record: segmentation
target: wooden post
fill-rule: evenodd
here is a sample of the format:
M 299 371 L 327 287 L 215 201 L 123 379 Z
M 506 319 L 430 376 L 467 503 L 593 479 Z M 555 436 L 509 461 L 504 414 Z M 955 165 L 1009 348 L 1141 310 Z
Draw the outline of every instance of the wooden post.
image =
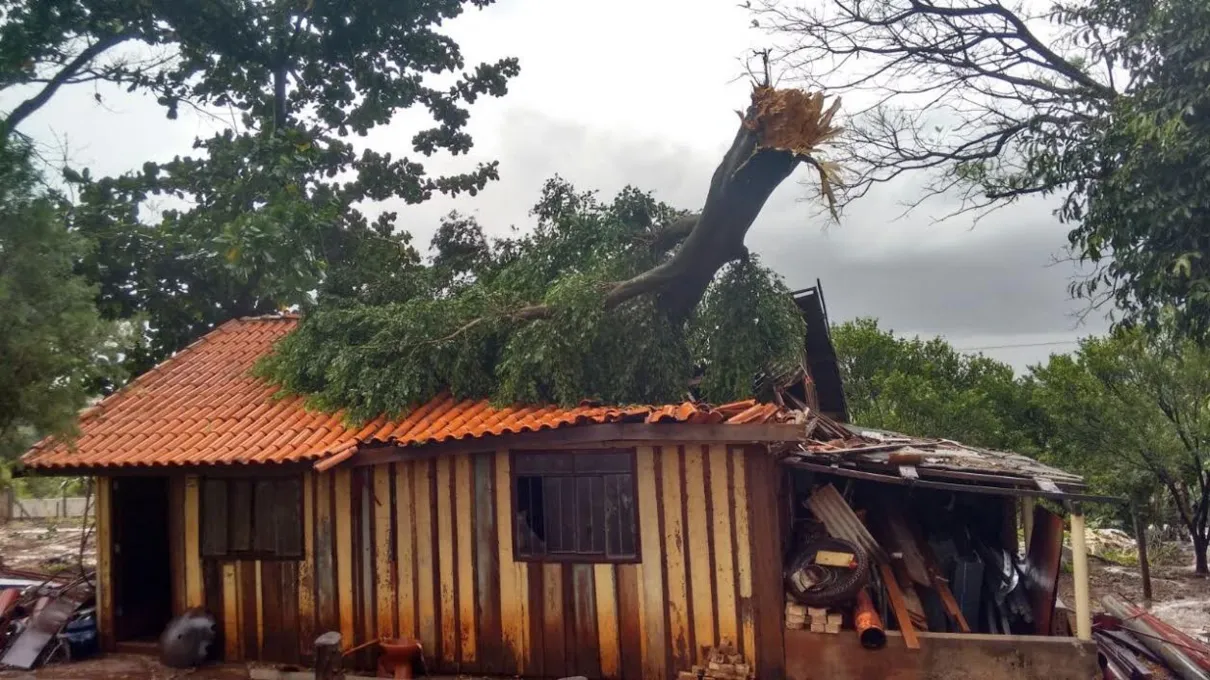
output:
M 1081 640 L 1087 641 L 1092 639 L 1089 582 L 1089 574 L 1085 528 L 1085 519 L 1079 503 L 1071 503 L 1070 509 L 1072 555 L 1077 636 Z
M 344 677 L 342 666 L 342 637 L 340 633 L 335 631 L 329 631 L 319 636 L 314 643 L 315 653 L 315 680 L 338 680 Z
M 1023 536 L 1025 552 L 1028 553 L 1032 535 L 1035 499 L 1031 497 L 1021 498 Z
M 1142 521 L 1136 505 L 1132 502 L 1131 511 L 1136 537 L 1139 563 L 1142 580 L 1143 597 L 1145 602 L 1149 607 L 1152 598 L 1152 586 L 1149 568 L 1149 561 L 1147 549 L 1146 523 Z

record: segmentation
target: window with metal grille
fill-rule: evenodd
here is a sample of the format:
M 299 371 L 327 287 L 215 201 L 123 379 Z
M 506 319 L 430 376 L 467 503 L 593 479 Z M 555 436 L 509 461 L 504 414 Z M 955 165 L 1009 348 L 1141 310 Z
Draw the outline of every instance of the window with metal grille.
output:
M 639 546 L 636 522 L 634 463 L 634 450 L 610 450 L 606 451 L 515 453 L 513 457 L 514 510 L 516 526 L 514 553 L 521 560 L 589 562 L 633 562 L 639 560 Z
M 303 532 L 301 480 L 295 476 L 258 479 L 224 478 L 205 478 L 201 480 L 201 556 L 214 558 L 285 559 L 301 559 L 303 555 Z

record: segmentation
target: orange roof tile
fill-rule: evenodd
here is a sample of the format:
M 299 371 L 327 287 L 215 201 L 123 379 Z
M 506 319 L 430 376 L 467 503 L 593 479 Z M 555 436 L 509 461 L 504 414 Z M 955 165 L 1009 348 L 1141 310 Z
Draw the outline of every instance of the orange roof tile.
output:
M 574 426 L 618 422 L 745 423 L 770 421 L 782 412 L 776 405 L 738 402 L 717 407 L 689 402 L 659 406 L 604 406 L 585 403 L 572 409 L 549 406 L 493 407 L 488 400 L 458 400 L 446 393 L 397 420 L 376 419 L 359 427 L 346 424 L 342 415 L 307 411 L 300 396 L 273 401 L 274 388 L 249 374 L 253 364 L 298 323 L 296 316 L 272 316 L 229 321 L 81 414 L 79 437 L 71 445 L 50 438 L 39 443 L 22 458 L 30 468 L 197 465 L 267 463 L 342 459 L 362 444 L 379 443 L 407 446 Z

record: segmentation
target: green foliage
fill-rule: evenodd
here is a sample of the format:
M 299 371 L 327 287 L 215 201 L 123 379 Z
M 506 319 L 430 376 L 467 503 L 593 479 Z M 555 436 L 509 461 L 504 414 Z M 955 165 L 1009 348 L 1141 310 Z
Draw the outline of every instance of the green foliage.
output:
M 613 306 L 603 300 L 613 283 L 647 271 L 670 257 L 653 246 L 659 229 L 681 213 L 630 187 L 607 203 L 556 178 L 547 182 L 532 214 L 536 221 L 532 232 L 515 238 L 488 241 L 476 221 L 452 214 L 435 235 L 431 265 L 411 268 L 407 293 L 393 300 L 344 298 L 337 304 L 320 302 L 257 369 L 291 393 L 309 393 L 314 404 L 328 409 L 345 408 L 355 420 L 403 412 L 449 388 L 457 397 L 489 397 L 499 402 L 574 404 L 586 399 L 610 403 L 660 403 L 684 398 L 697 371 L 704 395 L 717 402 L 751 396 L 754 376 L 762 370 L 800 360 L 806 331 L 783 283 L 753 260 L 737 262 L 722 270 L 708 291 L 698 313 L 685 324 L 670 323 L 653 295 L 639 296 Z M 549 314 L 527 316 L 538 305 L 548 305 Z
M 942 338 L 927 339 L 896 337 L 892 331 L 880 329 L 876 320 L 867 318 L 843 323 L 831 329 L 853 422 L 859 425 L 926 437 L 944 437 L 970 444 L 1005 450 L 1027 452 L 1033 449 L 1028 422 L 1028 397 L 1009 366 L 984 356 L 960 353 Z
M 465 154 L 471 147 L 468 106 L 483 96 L 502 96 L 519 66 L 514 58 L 468 67 L 459 46 L 438 28 L 468 7 L 485 7 L 491 0 L 299 2 L 292 0 L 206 0 L 199 2 L 137 2 L 164 32 L 153 35 L 176 51 L 176 58 L 131 76 L 131 88 L 152 91 L 173 118 L 182 104 L 228 107 L 239 117 L 233 128 L 195 142 L 195 153 L 118 177 L 98 179 L 69 167 L 64 174 L 81 195 L 72 226 L 99 245 L 81 269 L 99 288 L 99 306 L 106 318 L 123 319 L 139 314 L 148 320 L 144 343 L 128 357 L 131 370 L 140 372 L 226 319 L 327 299 L 396 299 L 413 295 L 410 269 L 419 266 L 419 257 L 389 211 L 372 220 L 364 212 L 380 201 L 397 198 L 411 205 L 442 195 L 475 194 L 498 175 L 494 161 L 448 176 L 431 176 L 419 160 L 436 153 Z M 354 146 L 351 140 L 391 121 L 398 111 L 423 106 L 435 124 L 413 135 L 409 156 Z
M 1166 316 L 1177 331 L 1210 342 L 1210 61 L 1210 4 L 1204 0 L 1059 0 L 1053 3 L 944 2 L 840 0 L 818 3 L 759 0 L 753 7 L 762 25 L 786 36 L 783 56 L 792 76 L 820 83 L 843 97 L 847 90 L 880 103 L 845 122 L 850 130 L 848 198 L 861 198 L 872 186 L 914 171 L 922 195 L 914 206 L 932 194 L 957 207 L 952 214 L 980 214 L 1033 195 L 1054 197 L 1075 257 L 1089 265 L 1070 291 L 1094 304 L 1114 303 L 1121 321 L 1157 329 Z
M 700 305 L 690 336 L 691 353 L 707 368 L 699 386 L 704 397 L 716 403 L 747 395 L 756 376 L 771 367 L 796 367 L 804 364 L 805 320 L 780 277 L 758 264 L 754 255 L 727 265 L 719 272 Z
M 100 320 L 93 304 L 94 290 L 72 271 L 74 262 L 87 251 L 88 243 L 66 228 L 63 205 L 55 196 L 39 194 L 36 174 L 31 168 L 27 152 L 15 145 L 0 146 L 0 329 L 0 451 L 0 462 L 11 460 L 37 439 L 48 434 L 63 434 L 72 431 L 78 410 L 84 406 L 98 379 L 113 379 L 119 372 L 117 362 L 124 340 L 113 325 Z
M 1206 517 L 1210 504 L 1210 474 L 1207 445 L 1210 441 L 1210 351 L 1190 341 L 1178 339 L 1172 331 L 1152 335 L 1136 330 L 1121 330 L 1110 337 L 1085 340 L 1074 355 L 1054 355 L 1046 365 L 1033 368 L 1033 398 L 1041 419 L 1041 438 L 1052 460 L 1085 473 L 1097 489 L 1130 497 L 1146 509 L 1152 521 L 1181 521 L 1194 537 L 1200 571 L 1206 572 L 1206 548 L 1210 541 L 1210 529 Z

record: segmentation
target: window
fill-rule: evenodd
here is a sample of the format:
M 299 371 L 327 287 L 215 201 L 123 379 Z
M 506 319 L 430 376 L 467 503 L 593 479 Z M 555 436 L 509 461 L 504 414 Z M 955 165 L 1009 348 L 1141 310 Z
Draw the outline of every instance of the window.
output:
M 639 549 L 636 526 L 634 463 L 633 450 L 561 453 L 518 453 L 513 456 L 514 510 L 516 516 L 515 553 L 520 559 L 551 561 L 611 562 L 638 561 Z
M 259 559 L 301 559 L 303 550 L 301 484 L 299 478 L 247 479 L 206 478 L 202 480 L 201 507 L 201 553 L 203 557 L 254 558 Z

